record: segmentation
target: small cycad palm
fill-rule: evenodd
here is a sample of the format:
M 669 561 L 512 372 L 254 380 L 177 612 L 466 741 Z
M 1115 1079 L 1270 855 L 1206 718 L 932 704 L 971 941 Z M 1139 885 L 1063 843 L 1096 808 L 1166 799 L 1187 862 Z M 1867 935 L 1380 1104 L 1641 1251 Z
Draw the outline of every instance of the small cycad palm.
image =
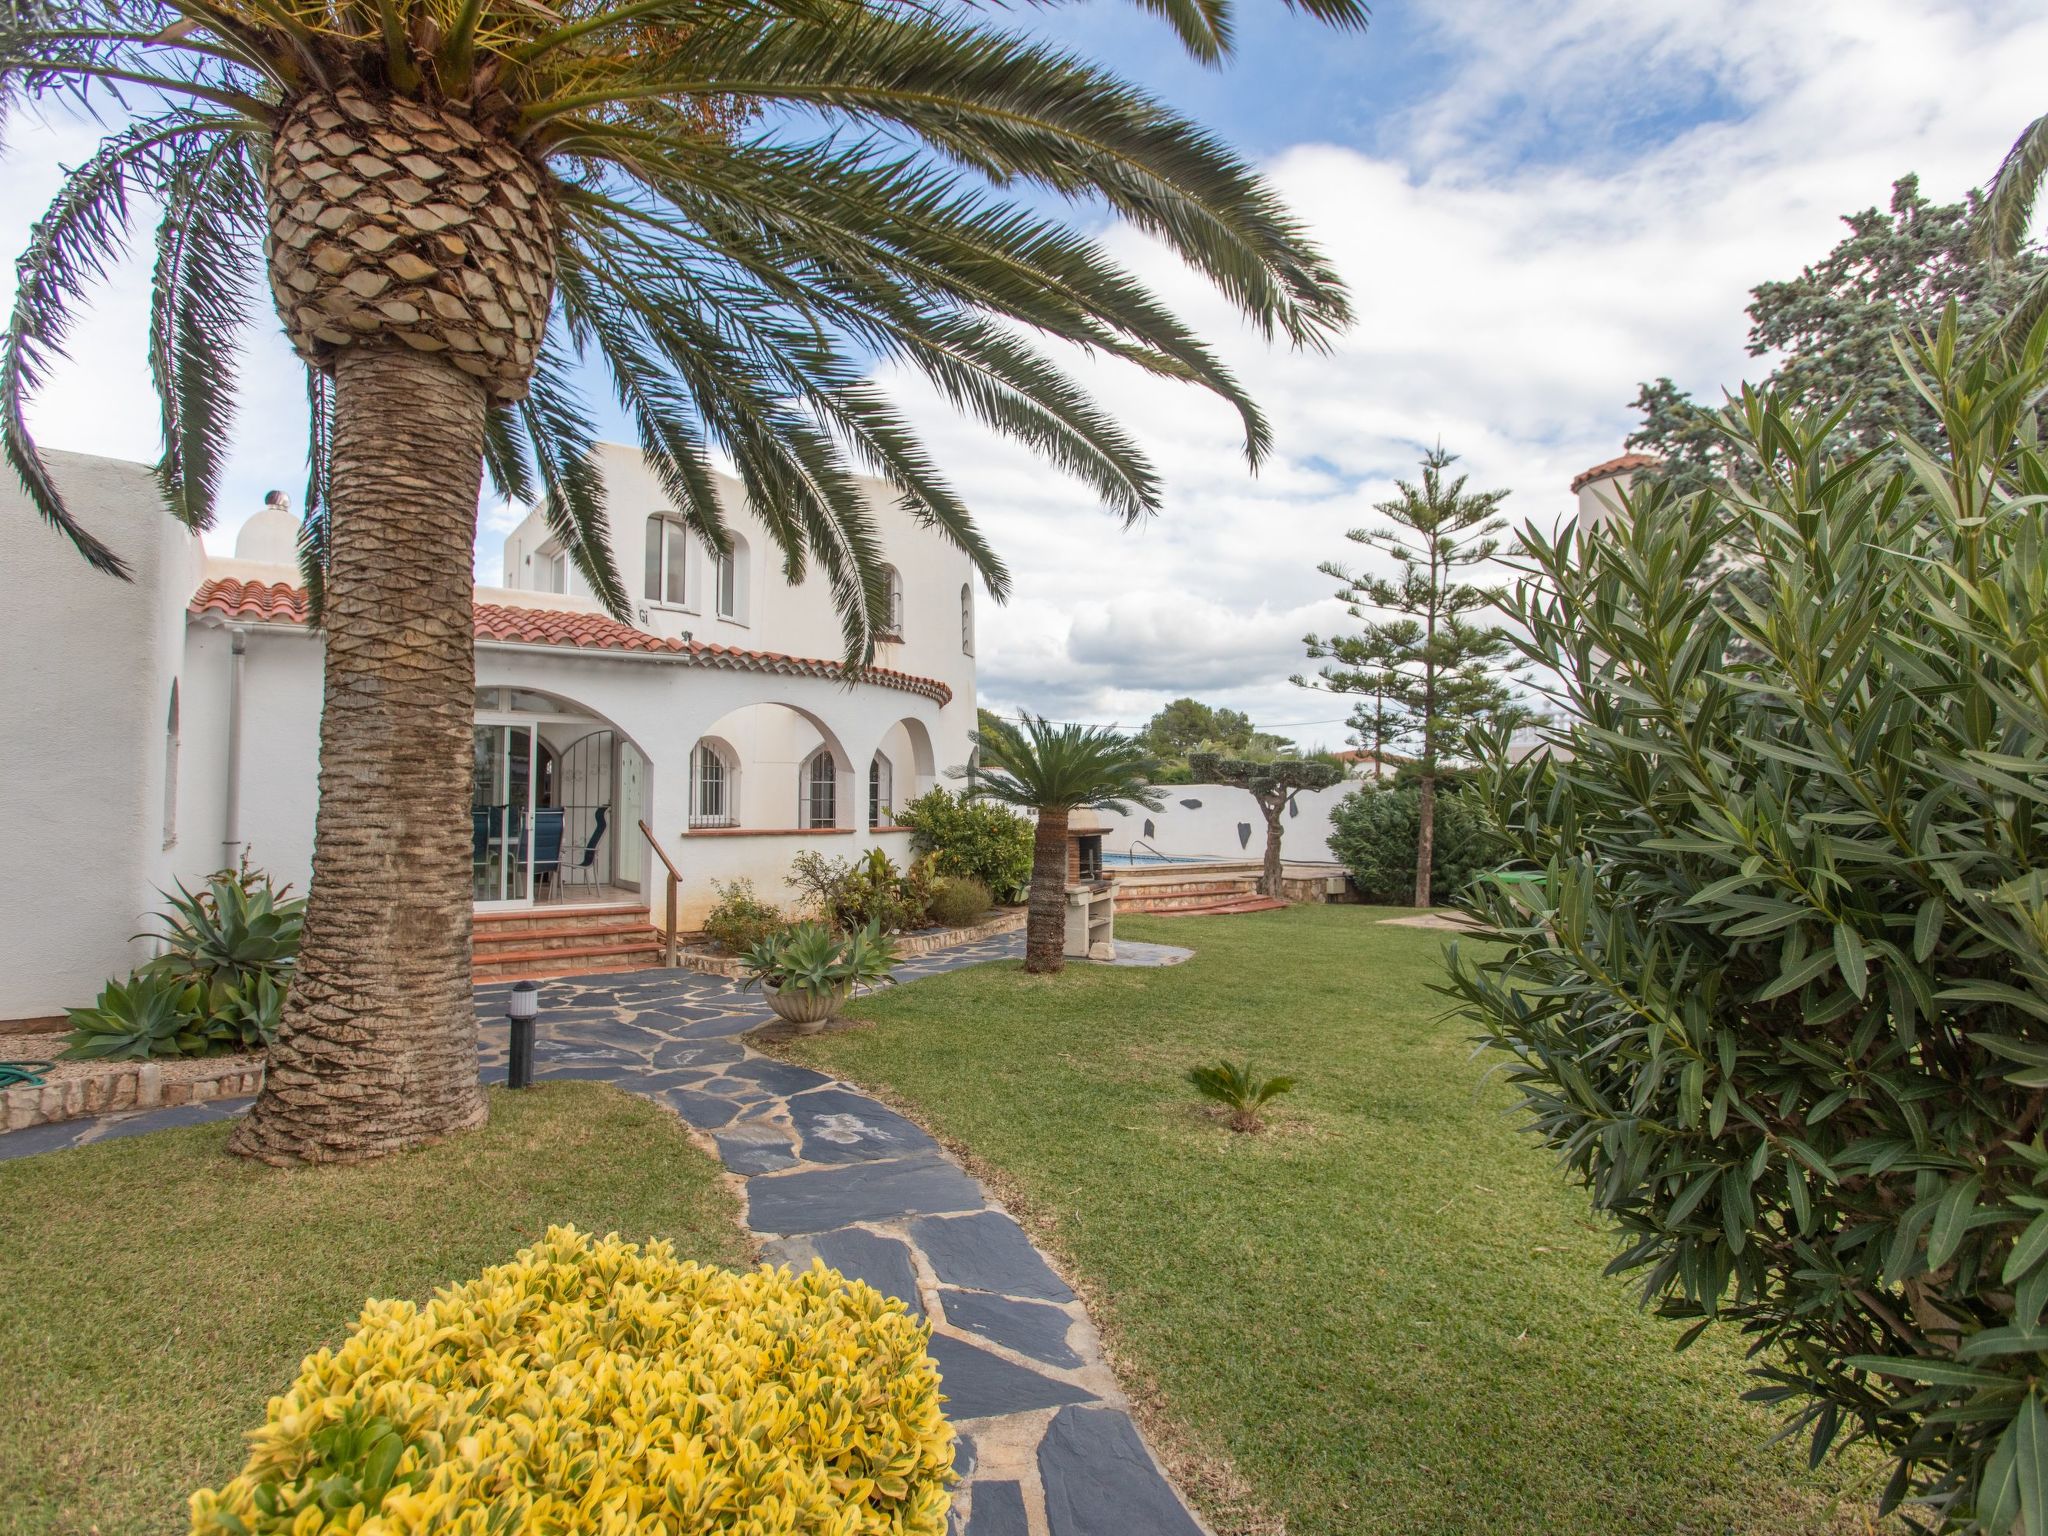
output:
M 1271 1100 L 1294 1089 L 1296 1082 L 1292 1076 L 1257 1077 L 1249 1062 L 1236 1063 L 1225 1060 L 1212 1065 L 1198 1066 L 1189 1071 L 1188 1080 L 1202 1095 L 1229 1108 L 1232 1130 L 1242 1132 L 1256 1132 L 1263 1125 L 1258 1111 Z

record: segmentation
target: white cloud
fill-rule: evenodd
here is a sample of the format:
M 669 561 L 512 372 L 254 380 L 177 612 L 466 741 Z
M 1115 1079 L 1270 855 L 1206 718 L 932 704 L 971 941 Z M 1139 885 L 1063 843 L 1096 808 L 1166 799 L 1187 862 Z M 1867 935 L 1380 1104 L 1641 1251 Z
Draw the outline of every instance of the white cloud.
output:
M 1465 0 L 1419 11 L 1433 52 L 1451 62 L 1443 89 L 1376 129 L 1375 152 L 1304 143 L 1276 157 L 1269 171 L 1351 283 L 1360 321 L 1326 358 L 1267 350 L 1159 246 L 1121 228 L 1105 240 L 1215 340 L 1273 418 L 1277 451 L 1258 477 L 1246 474 L 1235 416 L 1216 401 L 1105 365 L 1078 365 L 1154 456 L 1169 484 L 1164 514 L 1123 533 L 1075 486 L 954 416 L 919 387 L 893 380 L 1014 571 L 1013 603 L 983 612 L 980 656 L 988 703 L 1133 724 L 1178 692 L 1246 709 L 1267 726 L 1341 716 L 1341 702 L 1289 688 L 1303 630 L 1342 622 L 1316 563 L 1354 554 L 1343 537 L 1436 440 L 1459 452 L 1476 485 L 1511 487 L 1510 513 L 1547 520 L 1566 508 L 1570 475 L 1618 450 L 1637 382 L 1663 373 L 1706 395 L 1743 376 L 1746 291 L 1824 254 L 1845 211 L 1884 201 L 1895 176 L 1917 170 L 1930 194 L 1949 199 L 1987 178 L 2018 128 L 2047 105 L 2025 60 L 2048 58 L 2048 22 L 2036 1 L 1780 0 Z M 141 359 L 147 276 L 131 264 L 77 330 L 75 360 L 37 406 L 36 427 L 51 445 L 146 459 L 156 454 L 156 412 Z M 294 362 L 267 322 L 244 381 L 245 411 L 222 521 L 230 529 L 273 483 L 295 488 L 302 473 L 303 411 Z M 16 250 L 57 181 L 54 162 L 89 152 L 88 131 L 16 123 L 0 174 L 0 248 Z M 1335 741 L 1342 728 L 1310 725 L 1287 734 Z M 489 518 L 484 569 L 497 562 Z

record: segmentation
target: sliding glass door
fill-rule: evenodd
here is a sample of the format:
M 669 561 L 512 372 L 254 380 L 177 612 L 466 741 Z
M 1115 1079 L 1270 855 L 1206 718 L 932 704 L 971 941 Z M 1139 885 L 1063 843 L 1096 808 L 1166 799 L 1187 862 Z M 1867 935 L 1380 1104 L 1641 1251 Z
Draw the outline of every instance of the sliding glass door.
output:
M 474 770 L 472 804 L 472 853 L 473 899 L 480 908 L 526 907 L 532 903 L 532 840 L 528 834 L 533 822 L 535 790 L 535 726 L 479 720 L 474 727 Z

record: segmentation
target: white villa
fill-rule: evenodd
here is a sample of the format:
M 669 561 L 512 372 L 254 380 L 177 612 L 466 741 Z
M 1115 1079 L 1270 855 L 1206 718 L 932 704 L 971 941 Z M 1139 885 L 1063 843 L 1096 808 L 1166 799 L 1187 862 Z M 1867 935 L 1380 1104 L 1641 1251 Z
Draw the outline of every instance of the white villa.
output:
M 635 601 L 629 624 L 605 616 L 535 513 L 506 537 L 500 586 L 476 588 L 477 680 L 472 864 L 479 915 L 598 906 L 631 909 L 639 926 L 663 920 L 667 858 L 681 874 L 681 927 L 696 928 L 722 881 L 748 876 L 765 899 L 784 904 L 790 855 L 804 846 L 853 855 L 878 847 L 903 864 L 910 847 L 892 812 L 965 758 L 975 717 L 974 584 L 966 556 L 900 511 L 880 481 L 870 491 L 891 569 L 893 635 L 858 682 L 840 672 L 840 628 L 822 579 L 787 586 L 765 530 L 734 481 L 723 482 L 734 552 L 723 560 L 683 529 L 636 449 L 600 447 L 613 549 Z M 131 564 L 133 583 L 95 572 L 26 505 L 10 475 L 0 478 L 0 708 L 15 727 L 0 739 L 0 838 L 19 862 L 6 899 L 7 963 L 0 970 L 0 1020 L 46 1017 L 91 1000 L 104 980 L 146 957 L 135 936 L 163 890 L 247 860 L 303 892 L 309 879 L 316 799 L 322 637 L 307 627 L 295 561 L 297 520 L 277 496 L 240 529 L 233 559 L 210 555 L 166 513 L 147 466 L 61 452 L 48 456 L 75 516 Z

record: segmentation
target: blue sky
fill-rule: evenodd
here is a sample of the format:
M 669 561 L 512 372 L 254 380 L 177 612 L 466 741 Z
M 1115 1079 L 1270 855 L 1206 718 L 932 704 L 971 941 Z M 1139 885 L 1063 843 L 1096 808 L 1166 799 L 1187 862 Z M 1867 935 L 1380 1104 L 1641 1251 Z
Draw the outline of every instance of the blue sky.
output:
M 1270 349 L 1157 245 L 1084 209 L 1074 214 L 1204 331 L 1252 386 L 1276 424 L 1277 453 L 1256 479 L 1246 472 L 1230 413 L 1210 400 L 1107 364 L 1075 363 L 1167 471 L 1167 509 L 1150 525 L 1122 534 L 1078 490 L 944 409 L 918 382 L 884 375 L 1014 568 L 1016 596 L 980 625 L 984 701 L 1068 718 L 1135 723 L 1172 695 L 1192 693 L 1309 740 L 1341 741 L 1342 702 L 1291 688 L 1305 631 L 1342 623 L 1316 563 L 1350 553 L 1345 538 L 1433 441 L 1460 453 L 1476 484 L 1510 488 L 1510 515 L 1548 522 L 1566 508 L 1571 474 L 1619 450 L 1637 383 L 1663 373 L 1708 396 L 1743 377 L 1746 290 L 1822 255 L 1846 211 L 1883 202 L 1894 176 L 1917 170 L 1931 195 L 1950 199 L 1987 178 L 2021 125 L 2048 107 L 2048 13 L 2034 0 L 1382 0 L 1368 34 L 1333 33 L 1269 0 L 1240 0 L 1238 56 L 1219 71 L 1188 62 L 1161 21 L 1119 0 L 996 13 L 1134 77 L 1259 162 L 1353 287 L 1359 323 L 1326 357 Z M 132 264 L 97 299 L 33 421 L 49 445 L 147 460 L 158 451 L 142 355 L 146 283 Z M 303 418 L 296 365 L 277 337 L 252 346 L 219 541 L 224 547 L 269 486 L 302 484 Z M 83 124 L 15 124 L 0 169 L 0 248 L 16 251 L 65 163 L 90 151 Z M 480 535 L 480 568 L 491 571 L 508 517 L 491 511 Z

